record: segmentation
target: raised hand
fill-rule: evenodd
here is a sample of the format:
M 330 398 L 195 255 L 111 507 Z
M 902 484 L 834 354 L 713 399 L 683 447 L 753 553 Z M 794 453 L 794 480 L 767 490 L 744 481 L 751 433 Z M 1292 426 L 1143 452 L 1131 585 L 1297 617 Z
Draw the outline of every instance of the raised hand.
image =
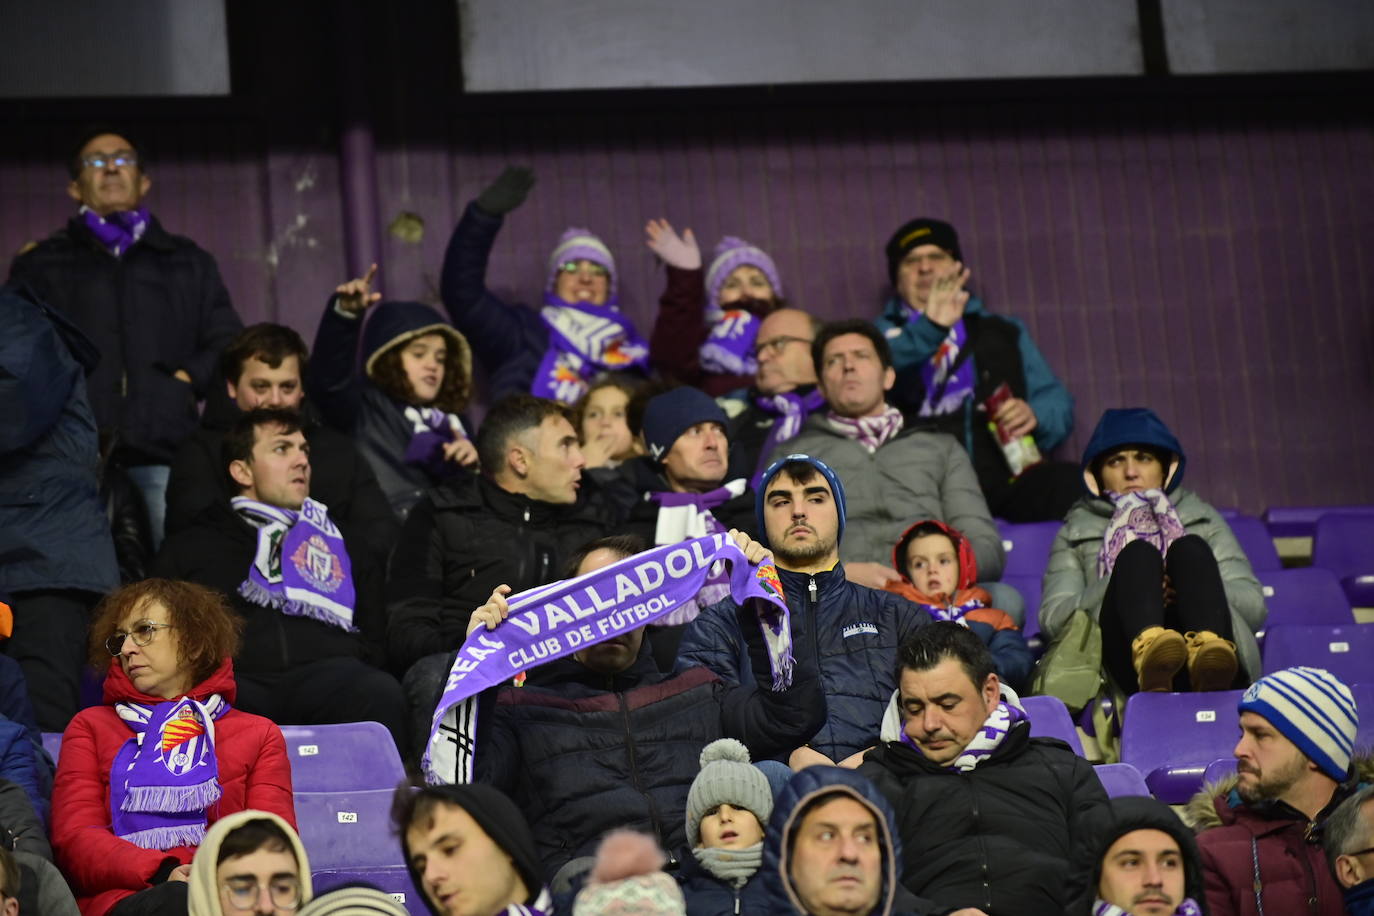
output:
M 669 266 L 685 270 L 699 269 L 702 265 L 700 250 L 692 230 L 688 227 L 679 237 L 667 219 L 650 219 L 646 225 L 646 244 L 663 262 Z
M 377 264 L 373 263 L 364 277 L 351 280 L 336 287 L 337 304 L 340 309 L 353 315 L 359 315 L 368 307 L 382 299 L 380 292 L 374 292 L 371 287 L 378 269 Z
M 474 444 L 468 438 L 460 438 L 443 444 L 444 460 L 452 461 L 464 467 L 475 467 L 478 462 L 478 453 Z
M 736 529 L 730 529 L 729 535 L 737 546 L 742 550 L 750 563 L 757 565 L 767 558 L 771 557 L 771 551 L 760 543 L 752 539 L 746 533 Z
M 943 327 L 950 327 L 961 319 L 971 294 L 963 288 L 970 277 L 970 271 L 959 262 L 955 261 L 949 271 L 933 280 L 931 288 L 924 311 L 924 316 L 933 323 Z
M 526 166 L 508 166 L 497 179 L 480 193 L 476 200 L 477 205 L 484 211 L 494 216 L 502 216 L 518 207 L 523 203 L 536 181 L 534 171 Z
M 511 586 L 503 584 L 496 587 L 489 597 L 488 602 L 474 610 L 470 619 L 466 632 L 469 635 L 483 626 L 488 630 L 492 630 L 508 617 L 510 609 L 505 596 L 511 592 Z

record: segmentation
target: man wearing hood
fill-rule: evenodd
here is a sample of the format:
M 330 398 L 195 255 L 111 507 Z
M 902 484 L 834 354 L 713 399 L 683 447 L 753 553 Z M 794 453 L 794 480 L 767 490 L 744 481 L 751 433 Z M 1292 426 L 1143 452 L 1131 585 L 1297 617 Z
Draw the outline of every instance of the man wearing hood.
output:
M 1074 873 L 1069 895 L 1069 916 L 1203 916 L 1206 912 L 1202 866 L 1193 834 L 1170 807 L 1150 797 L 1129 796 L 1112 799 L 1083 819 L 1074 856 Z
M 1348 916 L 1374 916 L 1374 785 L 1366 785 L 1341 803 L 1326 823 L 1322 842 L 1331 868 L 1343 891 L 1345 906 Z
M 243 916 L 248 913 L 269 916 L 290 916 L 312 898 L 311 872 L 306 851 L 297 833 L 285 820 L 270 812 L 249 809 L 226 816 L 209 827 L 191 862 L 188 892 L 188 916 Z

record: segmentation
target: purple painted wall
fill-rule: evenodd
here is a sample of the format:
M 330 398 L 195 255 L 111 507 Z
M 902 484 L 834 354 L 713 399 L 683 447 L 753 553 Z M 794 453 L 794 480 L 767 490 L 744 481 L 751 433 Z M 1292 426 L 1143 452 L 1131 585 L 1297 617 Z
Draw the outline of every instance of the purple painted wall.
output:
M 626 307 L 647 331 L 662 278 L 643 244 L 643 223 L 660 214 L 693 230 L 708 247 L 724 232 L 742 235 L 774 254 L 793 302 L 827 317 L 876 314 L 884 288 L 883 242 L 899 222 L 918 214 L 947 217 L 958 225 L 976 288 L 991 309 L 1021 318 L 1077 399 L 1077 431 L 1061 455 L 1074 458 L 1103 407 L 1151 405 L 1172 425 L 1190 452 L 1189 480 L 1212 502 L 1258 511 L 1270 504 L 1374 502 L 1374 480 L 1358 468 L 1374 447 L 1374 122 L 1318 95 L 1274 96 L 1267 87 L 1232 93 L 1050 97 L 1052 86 L 1029 98 L 927 102 L 856 90 L 777 105 L 712 97 L 709 109 L 688 93 L 643 99 L 571 96 L 476 104 L 447 120 L 418 121 L 423 99 L 398 101 L 376 145 L 385 294 L 434 301 L 444 244 L 461 207 L 510 161 L 533 164 L 540 180 L 527 204 L 510 218 L 491 262 L 490 286 L 523 302 L 537 298 L 551 241 L 569 224 L 590 226 L 616 251 Z M 157 119 L 146 126 L 157 151 L 150 203 L 169 229 L 189 235 L 216 255 L 244 321 L 282 320 L 310 336 L 328 292 L 346 277 L 339 157 L 326 132 L 273 131 L 253 116 L 234 111 L 222 117 Z M 40 121 L 0 154 L 0 251 L 8 252 L 56 227 L 70 213 L 62 167 L 50 157 L 65 144 L 72 121 Z M 395 238 L 385 228 L 402 211 L 418 214 L 426 228 L 418 245 Z

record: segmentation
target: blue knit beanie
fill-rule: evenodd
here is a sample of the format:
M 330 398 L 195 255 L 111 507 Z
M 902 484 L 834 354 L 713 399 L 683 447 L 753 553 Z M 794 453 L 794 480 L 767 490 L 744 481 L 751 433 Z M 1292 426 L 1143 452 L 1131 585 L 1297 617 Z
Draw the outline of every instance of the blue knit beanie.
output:
M 723 409 L 708 395 L 694 387 L 684 386 L 667 391 L 649 400 L 643 415 L 642 430 L 650 457 L 655 461 L 661 463 L 676 441 L 685 431 L 698 424 L 708 422 L 718 423 L 724 429 L 727 425 L 727 417 Z
M 1293 743 L 1327 775 L 1338 782 L 1344 781 L 1349 768 L 1358 726 L 1358 710 L 1348 687 L 1326 670 L 1307 667 L 1294 667 L 1269 674 L 1252 684 L 1245 692 L 1239 704 L 1239 711 L 1256 713 L 1265 719 Z
M 764 513 L 765 495 L 768 484 L 786 463 L 798 461 L 811 465 L 827 480 L 833 494 L 838 516 L 837 542 L 843 538 L 846 520 L 846 506 L 843 485 L 835 472 L 820 459 L 800 453 L 783 456 L 767 467 L 760 478 L 760 484 L 756 491 L 756 517 L 760 541 L 764 546 L 768 546 L 768 539 Z

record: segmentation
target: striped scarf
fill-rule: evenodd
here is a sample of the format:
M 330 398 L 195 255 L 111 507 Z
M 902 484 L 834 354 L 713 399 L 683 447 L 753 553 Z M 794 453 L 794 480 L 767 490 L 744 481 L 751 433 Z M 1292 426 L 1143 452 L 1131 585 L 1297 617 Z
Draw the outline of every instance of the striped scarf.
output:
M 872 454 L 887 441 L 897 435 L 903 427 L 905 421 L 900 411 L 890 405 L 884 405 L 884 411 L 878 415 L 853 418 L 840 416 L 832 410 L 827 412 L 827 421 L 833 429 L 848 438 L 855 440 Z
M 963 751 L 946 769 L 968 772 L 974 769 L 992 755 L 1010 732 L 1017 724 L 1028 720 L 1019 703 L 1019 697 L 1011 689 L 1003 684 L 1001 700 Z M 900 741 L 924 756 L 920 748 L 902 728 Z

